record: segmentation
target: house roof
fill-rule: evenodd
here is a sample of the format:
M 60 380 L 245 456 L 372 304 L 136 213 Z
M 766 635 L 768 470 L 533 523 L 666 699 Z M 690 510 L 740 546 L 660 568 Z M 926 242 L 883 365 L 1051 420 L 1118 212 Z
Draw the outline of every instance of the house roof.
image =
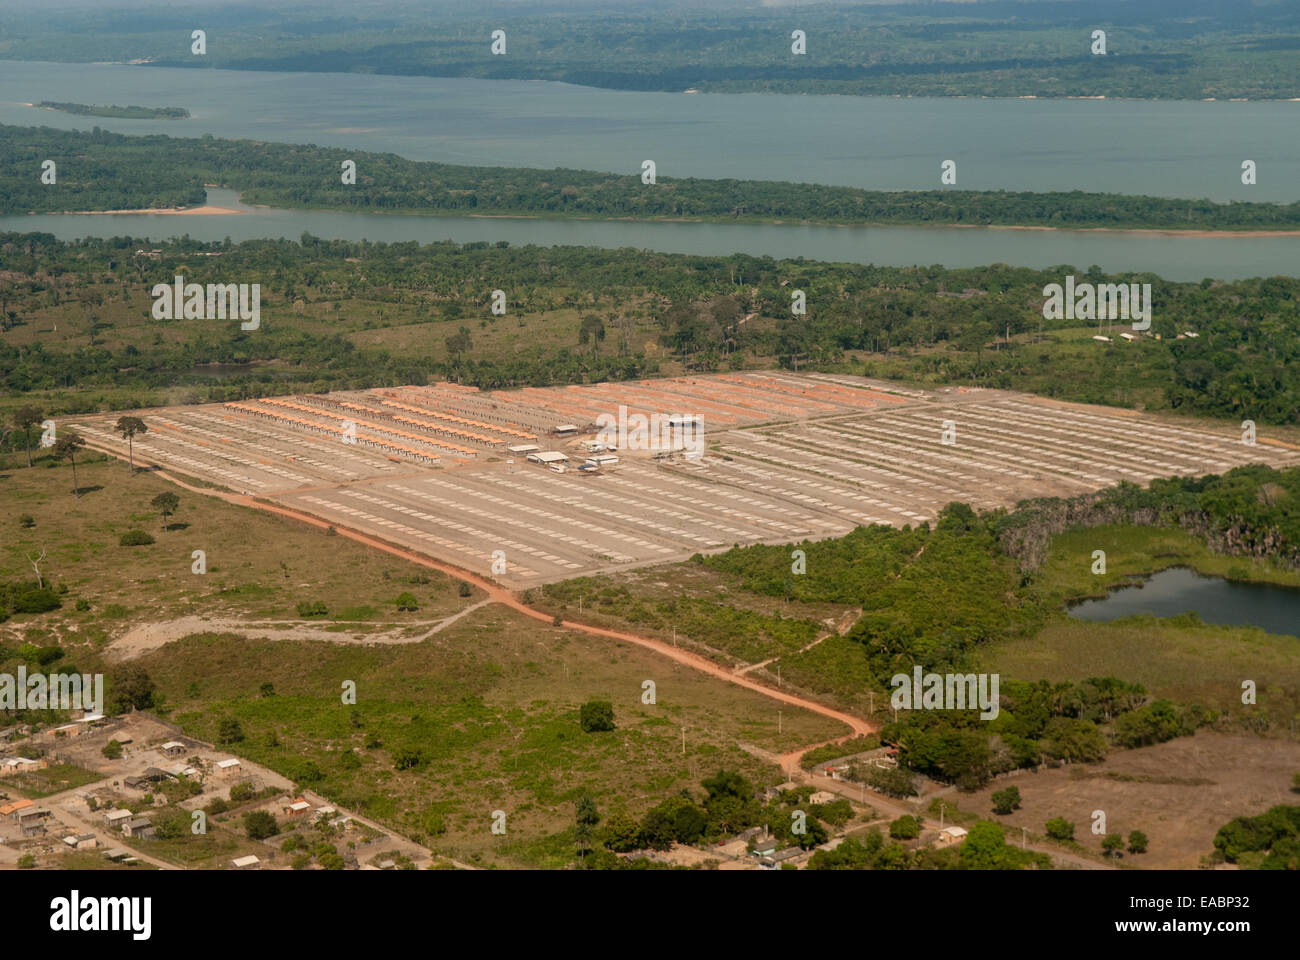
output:
M 238 867 L 250 866 L 259 863 L 260 859 L 254 855 L 249 855 L 243 857 L 237 858 L 231 861 L 233 866 Z
M 129 818 L 134 815 L 131 811 L 123 809 L 115 809 L 105 814 L 105 819 L 111 822 L 119 821 L 125 818 Z
M 185 744 L 177 741 L 170 741 L 161 745 L 160 749 L 166 750 L 176 748 L 186 749 L 187 748 Z
M 0 815 L 10 815 L 17 811 L 34 805 L 30 799 L 22 799 L 0 806 Z
M 240 764 L 240 760 L 236 758 L 232 758 L 224 760 L 216 762 L 216 767 L 220 769 L 227 769 L 241 765 Z
M 767 859 L 777 862 L 781 862 L 797 856 L 804 852 L 800 847 L 789 847 L 776 852 L 770 855 Z

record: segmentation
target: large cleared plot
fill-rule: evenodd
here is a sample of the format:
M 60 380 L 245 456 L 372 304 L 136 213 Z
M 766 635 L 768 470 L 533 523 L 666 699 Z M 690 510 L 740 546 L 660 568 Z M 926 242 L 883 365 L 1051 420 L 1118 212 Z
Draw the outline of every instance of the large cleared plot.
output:
M 1256 461 L 1281 466 L 1300 462 L 1300 452 L 1282 445 L 1245 445 L 1236 431 L 1186 427 L 1129 412 L 1065 404 L 1009 392 L 959 389 L 927 392 L 844 375 L 752 373 L 487 393 L 453 383 L 144 411 L 150 431 L 134 441 L 138 459 L 272 500 L 519 587 L 601 571 L 675 560 L 740 544 L 785 543 L 839 536 L 863 524 L 910 525 L 932 520 L 945 505 L 958 500 L 987 510 L 1036 496 L 1068 496 L 1126 481 L 1143 483 L 1160 476 L 1218 473 Z M 582 461 L 581 440 L 593 438 L 597 416 L 624 411 L 701 417 L 709 451 L 698 463 L 620 448 L 619 463 L 596 476 L 551 472 L 505 449 L 523 440 Z M 97 416 L 75 423 L 96 446 L 126 452 L 113 416 Z M 355 418 L 359 443 L 343 443 L 339 423 Z

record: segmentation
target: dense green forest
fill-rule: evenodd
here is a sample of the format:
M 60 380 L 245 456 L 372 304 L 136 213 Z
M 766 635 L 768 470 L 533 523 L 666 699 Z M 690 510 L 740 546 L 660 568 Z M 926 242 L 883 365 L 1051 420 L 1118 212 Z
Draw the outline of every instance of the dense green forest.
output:
M 358 5 L 339 1 L 307 10 L 241 3 L 204 6 L 181 15 L 162 5 L 123 11 L 89 7 L 74 18 L 50 18 L 35 10 L 0 12 L 0 56 L 16 60 L 139 61 L 170 67 L 373 73 L 414 76 L 539 79 L 618 89 L 924 96 L 1096 96 L 1150 98 L 1291 98 L 1300 95 L 1300 14 L 1294 4 L 1223 0 L 1065 0 L 1061 2 L 910 3 L 890 4 L 822 3 L 803 8 L 720 3 L 704 10 L 683 0 L 644 0 L 634 6 L 573 2 L 545 7 L 526 4 L 452 2 L 435 5 L 399 0 Z M 200 23 L 207 33 L 206 54 L 192 55 L 190 31 Z M 1091 33 L 1098 28 L 1107 31 L 1106 56 L 1091 54 Z M 505 54 L 491 54 L 491 34 L 501 28 L 508 34 Z M 792 53 L 792 31 L 806 33 L 806 54 Z
M 157 108 L 136 106 L 95 105 L 67 102 L 42 101 L 35 106 L 77 115 L 127 119 L 176 119 L 190 117 L 188 109 L 176 107 L 161 107 Z
M 623 175 L 577 170 L 458 166 L 328 148 L 212 138 L 186 139 L 23 127 L 0 127 L 0 213 L 124 209 L 203 204 L 205 182 L 238 189 L 246 202 L 285 207 L 454 215 L 482 214 L 580 218 L 685 219 L 737 222 L 813 222 L 833 224 L 1015 225 L 1069 228 L 1237 230 L 1300 230 L 1300 201 L 1289 205 L 1088 193 L 943 190 L 890 192 L 802 183 L 658 177 L 655 184 L 642 184 L 639 169 Z M 40 164 L 49 158 L 57 162 L 58 184 L 40 182 Z M 342 161 L 356 162 L 356 184 L 342 183 Z
M 895 268 L 746 256 L 706 257 L 572 247 L 512 247 L 504 243 L 375 244 L 315 239 L 208 243 L 183 239 L 159 246 L 126 237 L 59 242 L 49 234 L 0 234 L 0 385 L 11 399 L 30 392 L 45 394 L 52 413 L 407 383 L 450 378 L 488 388 L 616 380 L 656 374 L 779 366 L 844 371 L 925 384 L 959 383 L 1026 390 L 1065 399 L 1284 424 L 1300 419 L 1300 279 L 1279 277 L 1222 283 L 1170 283 L 1151 276 L 1109 277 L 1096 268 Z M 1069 272 L 1095 283 L 1144 280 L 1153 284 L 1153 335 L 1131 344 L 1099 344 L 1089 337 L 1099 328 L 1043 319 L 1043 288 Z M 149 290 L 179 273 L 192 282 L 260 282 L 263 318 L 258 332 L 197 320 L 154 321 Z M 494 287 L 508 292 L 508 316 L 492 316 L 487 302 Z M 204 375 L 200 364 L 249 364 L 218 381 Z M 807 291 L 808 315 L 791 317 L 792 289 Z M 611 335 L 590 337 L 595 323 Z

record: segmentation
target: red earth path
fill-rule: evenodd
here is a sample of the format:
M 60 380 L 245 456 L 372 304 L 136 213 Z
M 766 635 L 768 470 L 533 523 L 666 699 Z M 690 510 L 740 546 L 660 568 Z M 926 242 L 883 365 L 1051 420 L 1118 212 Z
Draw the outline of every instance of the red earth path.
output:
M 559 625 L 564 628 L 641 646 L 678 663 L 732 684 L 746 688 L 774 700 L 836 720 L 848 726 L 852 733 L 831 741 L 805 746 L 780 757 L 782 769 L 791 771 L 800 756 L 809 750 L 845 739 L 875 733 L 877 726 L 867 721 L 806 698 L 770 687 L 733 672 L 707 658 L 654 638 L 564 619 Z M 190 492 L 219 498 L 231 503 L 286 517 L 323 529 L 333 527 L 339 535 L 416 564 L 434 569 L 469 582 L 485 592 L 491 600 L 532 619 L 550 624 L 554 622 L 552 617 L 525 604 L 510 590 L 494 582 L 450 564 L 438 561 L 352 529 L 322 520 L 307 513 L 258 500 L 250 496 L 193 486 L 155 466 L 150 472 Z M 123 459 L 118 451 L 95 444 L 96 448 Z

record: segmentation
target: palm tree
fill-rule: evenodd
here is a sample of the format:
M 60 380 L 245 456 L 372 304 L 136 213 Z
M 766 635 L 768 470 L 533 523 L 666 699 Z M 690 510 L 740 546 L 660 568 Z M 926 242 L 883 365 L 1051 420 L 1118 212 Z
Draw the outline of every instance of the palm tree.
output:
M 75 463 L 75 458 L 77 451 L 85 447 L 86 443 L 83 437 L 76 432 L 69 429 L 59 436 L 54 447 L 54 455 L 56 459 L 65 459 L 70 461 L 72 465 L 74 478 L 74 494 L 78 499 L 80 495 Z
M 133 437 L 138 434 L 142 435 L 148 432 L 148 427 L 142 419 L 134 416 L 121 416 L 116 423 L 116 430 L 128 441 L 129 451 L 129 475 L 133 475 L 134 471 L 133 460 Z

